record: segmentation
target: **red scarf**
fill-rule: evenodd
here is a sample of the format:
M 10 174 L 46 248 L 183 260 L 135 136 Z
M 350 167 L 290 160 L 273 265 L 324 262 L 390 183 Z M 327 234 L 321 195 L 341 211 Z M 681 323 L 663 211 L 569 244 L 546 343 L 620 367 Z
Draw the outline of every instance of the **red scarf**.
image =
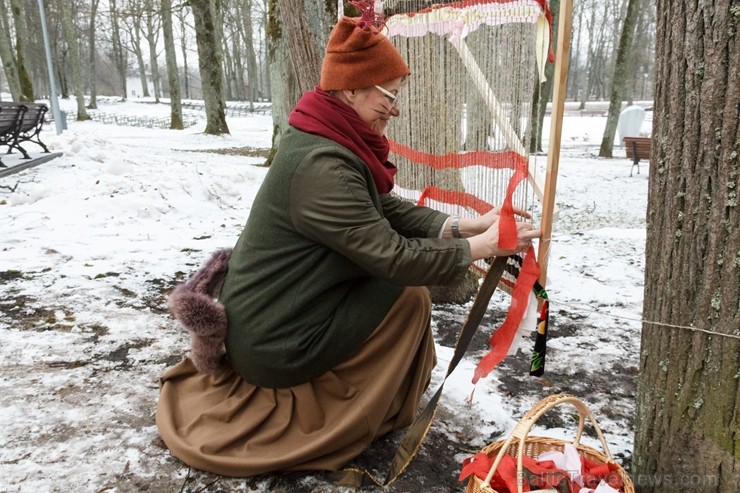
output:
M 304 93 L 289 117 L 288 123 L 299 130 L 329 139 L 345 147 L 363 160 L 371 171 L 378 192 L 382 194 L 390 192 L 394 185 L 394 177 L 397 167 L 388 161 L 389 145 L 387 138 L 374 132 L 370 126 L 359 117 L 355 110 L 336 97 L 316 87 L 314 91 Z

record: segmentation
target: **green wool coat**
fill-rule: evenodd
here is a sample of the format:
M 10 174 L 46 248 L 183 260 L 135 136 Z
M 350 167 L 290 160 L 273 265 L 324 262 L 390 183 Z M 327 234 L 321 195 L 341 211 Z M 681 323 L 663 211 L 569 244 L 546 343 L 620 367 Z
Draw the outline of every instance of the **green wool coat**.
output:
M 230 362 L 244 380 L 260 387 L 283 388 L 308 382 L 355 354 L 363 342 L 383 319 L 406 285 L 450 284 L 464 276 L 471 262 L 469 243 L 465 240 L 437 239 L 439 231 L 448 216 L 431 208 L 419 207 L 392 194 L 378 194 L 369 169 L 356 155 L 333 141 L 289 127 L 282 138 L 279 149 L 255 199 L 246 225 L 233 251 L 220 300 L 225 306 L 229 322 L 226 347 Z

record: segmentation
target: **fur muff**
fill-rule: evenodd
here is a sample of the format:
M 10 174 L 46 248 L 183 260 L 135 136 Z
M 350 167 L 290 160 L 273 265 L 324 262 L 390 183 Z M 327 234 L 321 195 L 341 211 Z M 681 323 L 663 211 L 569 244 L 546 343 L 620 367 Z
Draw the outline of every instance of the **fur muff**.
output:
M 176 287 L 169 298 L 168 305 L 172 314 L 191 335 L 191 350 L 190 357 L 197 369 L 205 373 L 216 373 L 227 365 L 225 346 L 225 340 L 228 324 L 225 307 L 216 300 L 228 271 L 228 265 L 231 255 L 232 249 L 222 249 L 215 252 L 210 258 L 187 282 Z

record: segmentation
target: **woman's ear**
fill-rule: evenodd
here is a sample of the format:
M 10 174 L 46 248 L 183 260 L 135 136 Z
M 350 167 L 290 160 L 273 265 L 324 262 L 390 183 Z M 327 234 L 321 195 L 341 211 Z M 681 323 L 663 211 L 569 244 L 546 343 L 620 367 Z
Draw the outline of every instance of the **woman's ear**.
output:
M 343 101 L 351 106 L 352 106 L 356 99 L 357 91 L 355 90 L 341 90 L 340 92 L 339 90 L 340 97 Z

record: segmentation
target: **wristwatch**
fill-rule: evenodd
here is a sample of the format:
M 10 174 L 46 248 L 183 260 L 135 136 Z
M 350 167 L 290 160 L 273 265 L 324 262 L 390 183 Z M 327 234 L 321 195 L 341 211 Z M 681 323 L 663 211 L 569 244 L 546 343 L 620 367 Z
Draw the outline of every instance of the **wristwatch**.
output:
M 451 226 L 451 231 L 453 238 L 461 238 L 461 236 L 459 230 L 459 222 L 460 218 L 458 216 L 454 216 L 452 217 Z

